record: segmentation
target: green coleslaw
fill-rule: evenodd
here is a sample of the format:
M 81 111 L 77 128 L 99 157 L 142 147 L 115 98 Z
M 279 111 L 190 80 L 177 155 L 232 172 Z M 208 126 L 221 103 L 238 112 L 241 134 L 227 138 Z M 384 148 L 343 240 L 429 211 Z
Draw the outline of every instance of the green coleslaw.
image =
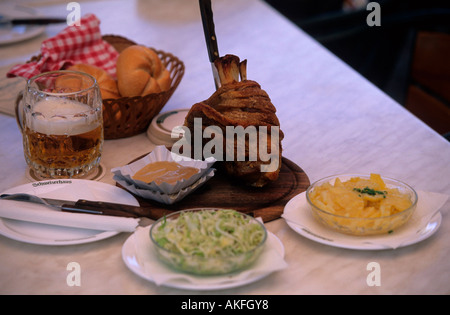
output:
M 259 254 L 267 236 L 263 225 L 251 217 L 234 210 L 222 209 L 211 210 L 207 209 L 192 211 L 182 211 L 176 218 L 164 217 L 152 228 L 151 237 L 157 245 L 158 252 L 162 259 L 178 269 L 199 274 L 214 274 L 230 272 L 247 266 L 254 261 Z

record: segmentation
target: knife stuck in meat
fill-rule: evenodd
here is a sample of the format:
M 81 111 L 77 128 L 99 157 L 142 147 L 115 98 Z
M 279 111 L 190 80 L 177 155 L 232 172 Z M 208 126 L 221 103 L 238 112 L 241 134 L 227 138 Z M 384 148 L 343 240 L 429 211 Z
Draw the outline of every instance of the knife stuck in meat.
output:
M 209 59 L 211 64 L 216 90 L 220 87 L 220 80 L 218 74 L 217 69 L 214 62 L 219 56 L 217 40 L 213 18 L 212 6 L 211 5 L 211 0 L 199 0 L 199 5 L 201 14 L 204 33 L 208 52 Z

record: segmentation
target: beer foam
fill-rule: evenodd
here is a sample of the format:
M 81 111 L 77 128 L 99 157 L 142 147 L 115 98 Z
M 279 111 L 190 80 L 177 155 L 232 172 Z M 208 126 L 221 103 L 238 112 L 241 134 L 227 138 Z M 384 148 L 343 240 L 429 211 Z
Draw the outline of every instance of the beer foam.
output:
M 90 131 L 99 126 L 99 112 L 91 112 L 91 106 L 76 101 L 57 98 L 49 98 L 37 102 L 34 106 L 33 111 L 35 114 L 30 120 L 31 129 L 37 132 L 49 135 L 74 135 Z

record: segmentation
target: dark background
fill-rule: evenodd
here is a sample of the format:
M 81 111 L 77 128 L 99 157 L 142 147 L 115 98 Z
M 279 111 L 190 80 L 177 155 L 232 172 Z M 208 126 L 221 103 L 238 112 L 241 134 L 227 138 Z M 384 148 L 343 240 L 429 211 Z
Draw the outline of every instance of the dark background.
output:
M 422 1 L 414 0 L 377 0 L 381 8 L 381 26 L 368 26 L 366 20 L 371 11 L 367 10 L 366 5 L 359 8 L 344 9 L 344 0 L 264 0 L 293 22 L 366 78 L 426 123 L 437 132 L 450 140 L 450 0 L 443 1 L 431 0 Z

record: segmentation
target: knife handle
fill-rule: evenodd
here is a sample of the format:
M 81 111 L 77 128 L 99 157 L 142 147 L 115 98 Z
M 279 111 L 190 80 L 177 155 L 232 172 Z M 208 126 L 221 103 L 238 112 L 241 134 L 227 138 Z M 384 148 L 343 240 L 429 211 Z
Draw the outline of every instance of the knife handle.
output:
M 91 214 L 100 215 L 108 215 L 112 216 L 129 217 L 138 217 L 137 215 L 127 212 L 111 209 L 106 208 L 104 209 L 98 207 L 94 207 L 87 205 L 75 205 L 65 204 L 61 206 L 61 211 L 77 213 Z
M 66 23 L 68 19 L 62 18 L 18 18 L 16 19 L 12 19 L 11 22 L 12 25 L 46 25 L 51 24 Z
M 102 212 L 97 214 L 117 216 L 132 217 L 144 217 L 149 218 L 154 220 L 158 219 L 163 216 L 171 213 L 174 211 L 159 209 L 153 209 L 148 207 L 144 207 L 128 205 L 113 203 L 98 201 L 93 201 L 81 199 L 75 203 L 75 205 L 71 208 L 97 211 Z
M 202 20 L 205 38 L 207 46 L 210 62 L 212 62 L 219 57 L 218 47 L 217 43 L 217 39 L 215 33 L 215 28 L 213 20 L 213 15 L 211 3 L 211 0 L 199 0 L 199 3 Z
M 144 212 L 142 208 L 138 206 L 134 206 L 121 204 L 113 203 L 98 201 L 93 201 L 81 199 L 75 203 L 75 208 L 79 208 L 89 210 L 101 211 L 105 215 L 119 215 L 123 216 L 134 217 L 143 216 Z

